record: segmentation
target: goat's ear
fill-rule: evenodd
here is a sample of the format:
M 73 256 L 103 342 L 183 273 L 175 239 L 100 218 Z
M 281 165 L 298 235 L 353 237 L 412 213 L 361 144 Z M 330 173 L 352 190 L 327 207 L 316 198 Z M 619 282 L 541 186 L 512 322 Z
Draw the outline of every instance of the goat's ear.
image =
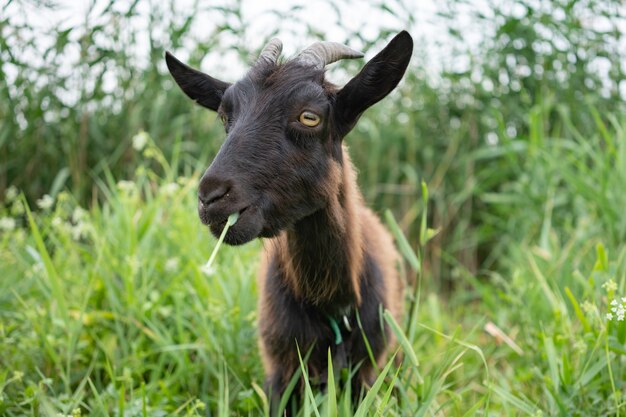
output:
M 392 39 L 388 45 L 365 65 L 361 71 L 338 92 L 335 109 L 335 116 L 341 132 L 345 134 L 353 128 L 360 115 L 368 108 L 379 101 L 391 92 L 397 85 L 404 74 L 412 54 L 413 41 L 408 32 L 403 31 Z
M 166 61 L 168 69 L 175 80 L 184 93 L 201 105 L 214 111 L 218 109 L 224 92 L 231 84 L 216 79 L 206 74 L 192 68 L 181 62 L 170 53 L 166 52 Z

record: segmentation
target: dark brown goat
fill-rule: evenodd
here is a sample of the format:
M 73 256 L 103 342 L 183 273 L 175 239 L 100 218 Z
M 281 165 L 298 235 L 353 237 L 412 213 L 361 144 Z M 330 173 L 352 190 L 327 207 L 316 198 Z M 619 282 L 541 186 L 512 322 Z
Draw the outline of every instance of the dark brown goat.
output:
M 353 381 L 356 394 L 374 379 L 374 365 L 370 359 L 363 334 L 379 366 L 384 360 L 393 336 L 379 315 L 386 308 L 399 320 L 402 309 L 403 289 L 396 270 L 398 257 L 390 237 L 378 219 L 364 204 L 343 139 L 356 123 L 362 112 L 392 91 L 403 76 L 411 55 L 413 43 L 408 32 L 401 32 L 342 89 L 325 81 L 324 66 L 339 59 L 363 56 L 342 45 L 326 42 L 316 43 L 287 63 L 277 63 L 282 44 L 276 40 L 271 41 L 247 75 L 235 84 L 220 81 L 184 65 L 168 53 L 166 57 L 169 70 L 184 92 L 203 106 L 218 112 L 224 123 L 227 137 L 218 154 L 201 179 L 199 187 L 199 216 L 215 235 L 219 235 L 229 215 L 236 212 L 240 214 L 237 223 L 228 230 L 225 241 L 230 244 L 242 244 L 258 237 L 267 238 L 259 283 L 260 294 L 259 309 L 260 345 L 267 376 L 267 387 L 274 400 L 280 397 L 299 365 L 298 351 L 309 355 L 307 363 L 310 376 L 324 382 L 327 368 L 327 351 L 331 351 L 335 368 L 350 366 L 359 369 Z

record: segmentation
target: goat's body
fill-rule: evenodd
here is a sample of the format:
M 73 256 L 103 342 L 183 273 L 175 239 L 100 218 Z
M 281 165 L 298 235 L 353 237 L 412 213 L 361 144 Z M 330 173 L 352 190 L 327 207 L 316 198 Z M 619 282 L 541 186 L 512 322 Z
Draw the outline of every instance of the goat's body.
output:
M 389 235 L 373 212 L 365 207 L 357 187 L 352 165 L 344 149 L 343 163 L 335 166 L 333 180 L 338 182 L 339 193 L 331 198 L 327 207 L 303 219 L 292 228 L 265 242 L 265 256 L 259 277 L 260 298 L 259 307 L 260 344 L 269 387 L 275 398 L 281 394 L 300 364 L 296 343 L 303 357 L 310 352 L 307 364 L 310 376 L 322 384 L 326 382 L 328 348 L 333 356 L 334 368 L 361 365 L 353 383 L 356 389 L 373 381 L 373 368 L 361 330 L 357 322 L 357 313 L 374 358 L 380 364 L 384 361 L 392 336 L 380 315 L 383 309 L 389 309 L 396 319 L 400 319 L 403 289 L 397 273 L 398 256 Z M 341 330 L 342 342 L 336 345 L 336 334 L 331 326 L 331 319 L 336 319 Z M 344 322 L 344 314 L 349 322 L 349 329 Z
M 227 137 L 219 152 L 201 179 L 198 191 L 198 212 L 201 220 L 218 237 L 231 215 L 238 212 L 238 219 L 223 236 L 224 242 L 234 245 L 244 244 L 258 237 L 266 238 L 264 263 L 261 269 L 259 313 L 260 343 L 273 403 L 281 395 L 300 364 L 298 349 L 307 360 L 308 374 L 322 385 L 326 382 L 328 350 L 332 353 L 334 369 L 358 366 L 358 372 L 353 378 L 354 394 L 359 395 L 360 387 L 373 382 L 375 365 L 384 362 L 393 338 L 380 313 L 387 309 L 400 321 L 403 289 L 396 270 L 398 257 L 389 235 L 375 215 L 365 207 L 358 189 L 352 164 L 342 143 L 365 110 L 382 99 L 395 88 L 406 70 L 413 48 L 412 37 L 405 30 L 395 37 L 341 89 L 325 79 L 324 66 L 340 59 L 355 58 L 363 55 L 343 45 L 331 42 L 315 43 L 284 64 L 278 61 L 282 44 L 277 38 L 269 42 L 254 65 L 242 79 L 233 84 L 219 80 L 187 66 L 168 53 L 166 59 L 169 69 L 177 83 L 188 96 L 203 106 L 217 112 L 223 122 Z

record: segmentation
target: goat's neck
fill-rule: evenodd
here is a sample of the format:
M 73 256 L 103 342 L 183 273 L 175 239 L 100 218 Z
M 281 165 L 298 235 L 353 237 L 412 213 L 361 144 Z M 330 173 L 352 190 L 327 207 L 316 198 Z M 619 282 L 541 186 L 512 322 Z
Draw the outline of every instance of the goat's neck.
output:
M 331 197 L 326 207 L 299 221 L 281 236 L 282 262 L 288 284 L 297 297 L 306 303 L 314 305 L 333 315 L 360 303 L 360 276 L 363 259 L 363 248 L 358 209 L 362 203 L 351 162 L 345 153 L 343 165 L 338 166 L 339 192 Z

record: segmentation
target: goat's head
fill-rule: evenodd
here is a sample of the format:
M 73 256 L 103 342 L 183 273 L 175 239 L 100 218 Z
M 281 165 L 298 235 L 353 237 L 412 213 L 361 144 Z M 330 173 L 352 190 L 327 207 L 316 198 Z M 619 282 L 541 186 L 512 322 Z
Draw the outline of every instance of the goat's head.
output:
M 200 181 L 198 209 L 201 220 L 210 227 L 213 234 L 219 235 L 229 215 L 236 212 L 241 213 L 238 222 L 229 229 L 224 242 L 231 244 L 243 244 L 257 237 L 269 237 L 322 208 L 339 192 L 343 137 L 352 129 L 362 112 L 392 91 L 403 76 L 412 52 L 413 40 L 407 32 L 401 32 L 352 79 L 341 90 L 324 80 L 324 66 L 340 59 L 362 57 L 359 53 L 345 46 L 328 42 L 316 43 L 291 60 L 281 64 L 277 60 L 282 48 L 280 41 L 274 39 L 266 46 L 255 64 L 241 80 L 233 84 L 218 80 L 187 66 L 167 52 L 166 59 L 169 70 L 182 90 L 201 105 L 217 112 L 224 123 L 227 137 L 220 150 Z

